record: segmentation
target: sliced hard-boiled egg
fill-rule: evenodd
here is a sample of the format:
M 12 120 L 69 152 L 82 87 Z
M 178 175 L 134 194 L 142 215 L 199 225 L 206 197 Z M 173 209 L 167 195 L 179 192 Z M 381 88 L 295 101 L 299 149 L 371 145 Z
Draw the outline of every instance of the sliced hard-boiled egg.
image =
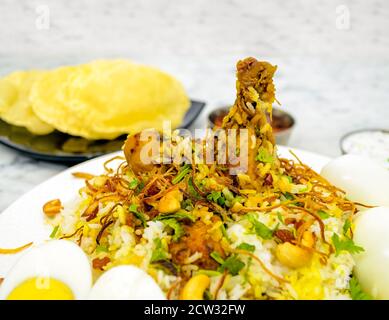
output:
M 389 207 L 378 207 L 361 212 L 356 218 L 355 222 L 354 239 L 355 243 L 363 247 L 365 251 L 354 256 L 356 264 L 355 269 L 355 273 L 363 289 L 376 299 L 389 299 L 389 213 Z
M 321 175 L 334 185 L 344 190 L 346 193 L 347 198 L 353 201 L 368 205 L 377 206 L 389 206 L 389 198 L 388 194 L 389 188 L 389 172 L 371 159 L 360 156 L 352 155 L 344 155 L 328 163 L 321 171 Z
M 93 286 L 88 299 L 97 300 L 103 300 L 107 299 L 118 300 L 164 300 L 166 299 L 164 294 L 153 278 L 141 269 L 134 266 L 126 265 L 122 265 L 113 268 L 104 273 Z
M 92 283 L 92 276 L 90 264 L 87 257 L 79 246 L 67 240 L 54 240 L 31 248 L 26 251 L 6 276 L 0 288 L 0 299 L 32 300 L 43 300 L 50 299 L 61 300 L 84 299 L 88 296 Z

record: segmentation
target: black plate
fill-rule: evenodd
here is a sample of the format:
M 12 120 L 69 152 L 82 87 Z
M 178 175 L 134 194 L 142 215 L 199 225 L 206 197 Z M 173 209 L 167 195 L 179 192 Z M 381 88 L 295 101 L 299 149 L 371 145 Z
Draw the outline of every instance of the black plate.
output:
M 0 120 L 0 143 L 20 152 L 35 159 L 66 164 L 76 164 L 102 155 L 108 153 L 120 150 L 127 135 L 121 136 L 114 140 L 101 140 L 91 141 L 81 138 L 72 136 L 56 131 L 48 135 L 41 136 L 33 135 L 24 128 L 20 127 L 12 126 Z M 205 106 L 205 102 L 195 101 L 191 100 L 191 105 L 184 118 L 183 122 L 179 128 L 188 128 L 199 115 Z

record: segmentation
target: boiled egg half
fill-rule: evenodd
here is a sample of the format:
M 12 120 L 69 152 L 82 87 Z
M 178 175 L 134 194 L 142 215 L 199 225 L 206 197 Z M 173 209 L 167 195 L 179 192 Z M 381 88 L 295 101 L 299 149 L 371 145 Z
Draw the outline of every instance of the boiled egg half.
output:
M 364 291 L 368 293 L 376 299 L 389 299 L 389 212 L 389 207 L 377 207 L 359 213 L 355 220 L 354 242 L 364 248 L 364 252 L 355 255 L 354 258 L 356 264 L 355 269 L 355 273 Z
M 107 299 L 120 300 L 164 300 L 166 299 L 164 294 L 153 278 L 141 269 L 134 266 L 126 265 L 114 267 L 113 268 L 105 272 L 97 281 L 90 292 L 89 299 L 96 300 L 103 300 Z
M 80 247 L 74 243 L 66 240 L 53 240 L 28 249 L 21 257 L 7 275 L 0 288 L 0 299 L 21 300 L 61 300 L 84 299 L 88 296 L 92 285 L 92 278 L 91 267 L 87 257 Z
M 367 205 L 376 206 L 389 206 L 389 171 L 372 160 L 361 156 L 351 155 L 344 155 L 329 162 L 321 171 L 321 175 L 334 185 L 338 187 L 346 192 L 346 196 L 349 200 Z

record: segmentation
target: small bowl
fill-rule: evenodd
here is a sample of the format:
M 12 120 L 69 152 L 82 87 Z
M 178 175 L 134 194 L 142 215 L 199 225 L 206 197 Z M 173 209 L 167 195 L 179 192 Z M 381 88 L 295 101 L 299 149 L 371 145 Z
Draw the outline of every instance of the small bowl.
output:
M 373 129 L 372 128 L 368 129 L 361 129 L 352 131 L 347 133 L 341 137 L 340 142 L 340 147 L 342 154 L 347 154 L 351 153 L 349 152 L 345 149 L 345 143 L 348 138 L 354 135 L 364 133 L 373 133 L 380 132 L 385 134 L 389 134 L 389 130 L 376 128 L 377 129 Z
M 273 132 L 276 139 L 276 143 L 280 145 L 287 145 L 295 124 L 294 118 L 288 113 L 278 108 L 273 108 L 273 120 L 271 124 L 273 128 Z M 221 107 L 216 109 L 209 114 L 208 119 L 208 123 L 210 127 L 220 127 L 222 124 L 223 118 L 228 114 L 230 107 Z
M 360 130 L 356 130 L 348 133 L 343 136 L 340 141 L 340 147 L 342 154 L 350 154 L 362 156 L 370 158 L 380 164 L 385 168 L 389 169 L 389 130 L 385 129 L 362 129 Z M 354 142 L 347 140 L 354 136 Z M 365 135 L 368 134 L 370 135 L 364 137 L 361 135 Z

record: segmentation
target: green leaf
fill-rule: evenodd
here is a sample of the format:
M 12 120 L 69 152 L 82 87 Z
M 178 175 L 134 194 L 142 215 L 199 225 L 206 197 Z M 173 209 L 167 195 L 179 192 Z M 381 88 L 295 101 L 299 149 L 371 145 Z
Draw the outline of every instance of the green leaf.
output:
M 294 198 L 293 194 L 292 194 L 288 192 L 284 193 L 283 192 L 283 196 L 284 196 L 286 200 L 294 200 Z
M 168 258 L 168 254 L 167 250 L 163 245 L 161 239 L 158 238 L 154 240 L 155 246 L 156 246 L 152 254 L 150 261 L 151 263 L 159 261 L 165 260 Z
M 224 260 L 218 252 L 215 251 L 211 253 L 210 256 L 211 257 L 217 262 L 220 264 L 223 264 L 224 262 Z
M 108 252 L 108 250 L 107 246 L 102 245 L 98 245 L 96 248 L 96 253 L 107 252 Z
M 188 179 L 188 188 L 191 195 L 196 199 L 200 199 L 202 198 L 201 196 L 196 190 L 193 185 L 193 181 L 192 177 Z
M 139 182 L 139 180 L 137 180 L 136 178 L 132 180 L 129 184 L 129 188 L 133 190 L 134 189 L 138 186 Z
M 268 150 L 263 147 L 260 147 L 258 150 L 257 157 L 256 155 L 256 160 L 266 163 L 272 163 L 274 162 L 274 158 L 272 154 L 270 154 Z
M 54 227 L 50 235 L 50 238 L 53 239 L 54 239 L 59 229 L 59 225 L 58 225 Z
M 352 300 L 372 300 L 373 298 L 368 294 L 363 291 L 360 285 L 360 284 L 355 276 L 356 275 L 353 275 L 349 282 L 350 289 L 350 293 Z
M 234 201 L 235 198 L 234 197 L 233 193 L 226 187 L 222 190 L 223 196 L 224 196 L 226 200 L 230 201 Z
M 220 226 L 221 230 L 221 231 L 224 237 L 230 242 L 231 242 L 231 241 L 227 233 L 227 231 L 224 224 L 223 224 Z
M 245 264 L 235 255 L 231 255 L 231 256 L 227 258 L 224 262 L 219 268 L 220 271 L 222 272 L 226 270 L 233 275 L 237 275 L 245 266 Z
M 224 205 L 226 200 L 225 199 L 220 191 L 214 191 L 207 195 L 207 199 L 210 201 L 211 201 L 220 205 Z
M 134 204 L 131 204 L 128 209 L 130 212 L 134 214 L 136 218 L 140 220 L 142 223 L 143 227 L 146 227 L 147 225 L 147 221 L 143 213 L 139 212 L 138 209 L 138 205 Z
M 252 214 L 248 214 L 247 217 L 247 218 L 249 221 L 253 226 L 256 234 L 262 238 L 268 240 L 268 239 L 272 239 L 273 235 L 273 231 L 264 224 L 257 220 Z
M 196 219 L 193 215 L 182 210 L 180 210 L 174 214 L 160 215 L 153 219 L 155 221 L 159 221 L 167 219 L 178 219 L 176 220 L 186 219 L 191 220 L 189 221 L 194 222 Z
M 362 247 L 355 245 L 354 241 L 352 239 L 346 238 L 344 240 L 340 240 L 339 236 L 335 233 L 334 233 L 332 237 L 332 241 L 336 251 L 336 256 L 340 254 L 343 251 L 347 251 L 351 253 L 352 254 L 357 254 L 364 251 Z
M 279 212 L 277 212 L 277 216 L 279 221 L 283 224 L 285 224 L 285 221 L 283 215 Z
M 250 252 L 254 252 L 256 248 L 254 245 L 251 245 L 247 243 L 241 243 L 237 248 L 237 249 L 244 250 Z
M 344 224 L 343 227 L 343 234 L 346 235 L 347 233 L 351 228 L 351 220 L 349 219 L 347 219 Z
M 185 164 L 180 170 L 176 177 L 172 180 L 172 183 L 175 184 L 179 183 L 191 170 L 191 165 L 189 164 Z
M 322 210 L 319 210 L 317 213 L 318 216 L 322 219 L 326 219 L 330 217 L 330 215 L 326 212 Z
M 165 224 L 163 225 L 170 227 L 172 230 L 173 228 L 174 233 L 172 237 L 172 240 L 175 242 L 179 240 L 184 234 L 185 232 L 183 228 L 176 219 L 172 218 L 173 219 L 168 219 L 161 221 Z
M 201 269 L 197 271 L 196 274 L 202 274 L 206 275 L 210 277 L 217 276 L 221 275 L 221 273 L 217 271 L 213 270 L 209 270 Z

